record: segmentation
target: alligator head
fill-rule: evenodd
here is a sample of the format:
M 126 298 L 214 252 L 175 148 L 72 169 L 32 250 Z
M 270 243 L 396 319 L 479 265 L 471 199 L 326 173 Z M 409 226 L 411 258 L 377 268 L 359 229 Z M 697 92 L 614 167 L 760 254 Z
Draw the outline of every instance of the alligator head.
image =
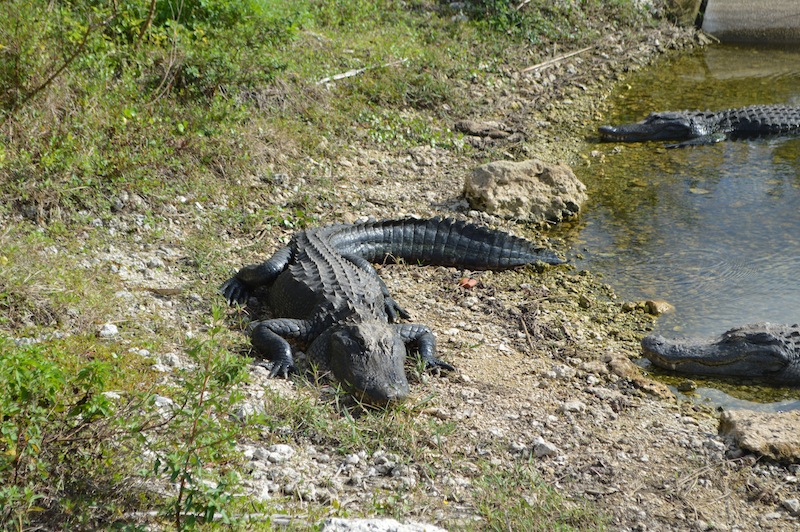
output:
M 356 397 L 369 403 L 384 404 L 405 399 L 410 391 L 405 371 L 406 347 L 404 341 L 390 324 L 376 320 L 354 323 L 346 323 L 334 326 L 329 338 L 328 350 L 331 369 L 335 377 L 349 389 Z
M 698 112 L 657 112 L 649 115 L 640 122 L 615 126 L 599 126 L 600 140 L 624 142 L 637 142 L 663 140 L 671 140 L 680 141 L 709 135 L 711 132 L 708 126 L 706 113 Z
M 642 341 L 644 356 L 657 366 L 684 373 L 717 376 L 732 376 L 763 379 L 771 383 L 800 385 L 800 329 L 796 326 L 773 325 L 764 323 L 734 328 L 715 338 L 707 340 L 669 340 L 659 335 L 647 335 Z

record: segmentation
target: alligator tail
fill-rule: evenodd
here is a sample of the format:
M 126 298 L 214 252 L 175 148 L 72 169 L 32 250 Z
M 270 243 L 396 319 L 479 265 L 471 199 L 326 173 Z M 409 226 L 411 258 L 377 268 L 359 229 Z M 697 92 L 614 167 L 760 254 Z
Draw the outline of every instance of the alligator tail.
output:
M 331 241 L 340 252 L 357 254 L 372 262 L 379 262 L 389 258 L 402 259 L 410 262 L 478 269 L 506 269 L 540 261 L 549 264 L 560 264 L 565 262 L 552 251 L 519 237 L 500 231 L 449 218 L 436 218 L 427 219 L 411 218 L 370 222 L 348 226 L 341 226 L 330 235 Z

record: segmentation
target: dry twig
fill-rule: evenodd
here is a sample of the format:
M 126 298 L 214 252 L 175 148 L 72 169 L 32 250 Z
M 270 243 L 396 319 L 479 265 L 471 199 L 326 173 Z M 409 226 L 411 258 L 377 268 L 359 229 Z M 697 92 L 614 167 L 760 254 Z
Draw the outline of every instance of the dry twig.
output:
M 593 46 L 589 46 L 582 49 L 557 56 L 551 59 L 538 64 L 527 67 L 521 70 L 522 73 L 524 73 L 545 68 L 569 58 L 574 56 L 585 52 L 593 48 Z
M 359 75 L 369 70 L 393 66 L 407 62 L 407 58 L 406 58 L 389 63 L 358 69 L 349 70 L 349 71 L 324 78 L 315 83 L 319 85 Z

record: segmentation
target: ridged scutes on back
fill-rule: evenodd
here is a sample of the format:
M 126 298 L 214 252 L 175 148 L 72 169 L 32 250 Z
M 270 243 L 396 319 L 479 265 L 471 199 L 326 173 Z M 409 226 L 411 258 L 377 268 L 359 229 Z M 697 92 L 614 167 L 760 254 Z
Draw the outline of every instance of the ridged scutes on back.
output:
M 732 138 L 743 138 L 792 133 L 800 130 L 800 107 L 781 105 L 757 105 L 736 109 L 730 109 L 720 112 L 718 121 L 723 129 L 730 130 Z

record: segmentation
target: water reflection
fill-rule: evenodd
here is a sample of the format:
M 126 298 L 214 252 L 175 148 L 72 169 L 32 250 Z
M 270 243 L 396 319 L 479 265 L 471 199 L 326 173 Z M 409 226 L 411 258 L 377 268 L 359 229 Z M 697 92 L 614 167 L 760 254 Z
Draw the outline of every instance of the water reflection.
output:
M 766 404 L 765 403 L 742 399 L 737 398 L 717 389 L 708 387 L 700 387 L 692 396 L 681 394 L 684 398 L 717 405 L 724 404 L 726 409 L 730 410 L 735 409 L 744 409 L 763 412 L 772 412 L 779 411 L 783 412 L 800 409 L 800 401 L 790 399 Z
M 658 143 L 589 145 L 595 154 L 577 173 L 590 189 L 591 200 L 582 219 L 584 226 L 574 245 L 573 263 L 601 274 L 625 299 L 662 298 L 676 306 L 676 312 L 658 319 L 657 330 L 666 335 L 716 335 L 736 325 L 760 321 L 793 323 L 800 320 L 800 138 L 728 142 L 686 149 L 666 150 Z M 603 123 L 636 122 L 655 110 L 720 109 L 770 103 L 800 105 L 800 51 L 715 47 L 656 66 L 630 80 L 615 98 L 614 112 Z

